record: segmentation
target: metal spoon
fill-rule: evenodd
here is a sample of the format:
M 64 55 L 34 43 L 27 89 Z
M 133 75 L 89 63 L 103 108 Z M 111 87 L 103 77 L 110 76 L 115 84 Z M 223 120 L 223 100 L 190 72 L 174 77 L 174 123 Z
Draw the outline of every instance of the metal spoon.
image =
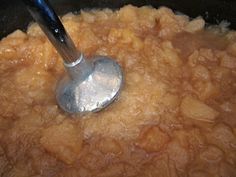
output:
M 64 61 L 64 65 L 68 73 L 59 83 L 56 90 L 56 95 L 57 101 L 60 107 L 67 112 L 72 113 L 95 112 L 100 110 L 110 104 L 120 93 L 123 82 L 123 76 L 121 68 L 115 61 L 110 58 L 103 56 L 95 57 L 89 60 L 85 59 L 83 54 L 77 50 L 73 42 L 67 33 L 55 12 L 47 0 L 23 0 L 32 16 L 40 26 L 51 42 L 62 57 Z

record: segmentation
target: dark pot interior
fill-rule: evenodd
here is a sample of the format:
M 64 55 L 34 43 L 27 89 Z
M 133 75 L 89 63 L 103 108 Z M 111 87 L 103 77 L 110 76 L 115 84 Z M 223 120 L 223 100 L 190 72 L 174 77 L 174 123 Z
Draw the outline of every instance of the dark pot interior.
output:
M 226 20 L 231 23 L 230 28 L 236 29 L 236 20 L 235 16 L 236 12 L 236 0 L 50 0 L 57 12 L 62 15 L 67 12 L 71 11 L 75 12 L 85 8 L 104 8 L 106 7 L 115 9 L 123 6 L 127 4 L 132 4 L 137 6 L 150 5 L 156 8 L 160 6 L 166 6 L 174 10 L 179 11 L 188 15 L 191 17 L 196 17 L 200 15 L 209 23 L 214 24 L 218 24 L 221 20 Z M 32 21 L 32 19 L 27 11 L 25 7 L 20 0 L 1 0 L 0 13 L 0 39 L 16 29 L 25 29 L 30 21 Z

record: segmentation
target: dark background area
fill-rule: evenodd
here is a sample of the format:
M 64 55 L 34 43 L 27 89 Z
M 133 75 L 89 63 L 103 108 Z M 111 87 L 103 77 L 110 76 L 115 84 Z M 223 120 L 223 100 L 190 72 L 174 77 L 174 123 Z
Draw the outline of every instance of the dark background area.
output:
M 81 9 L 90 8 L 103 8 L 107 7 L 109 8 L 116 9 L 121 7 L 127 4 L 132 4 L 137 6 L 150 5 L 154 7 L 166 6 L 176 11 L 178 11 L 188 15 L 193 18 L 201 15 L 208 23 L 213 24 L 217 24 L 223 20 L 226 20 L 231 23 L 230 28 L 236 29 L 236 0 L 50 0 L 50 1 L 58 14 L 62 15 L 70 11 L 75 12 Z M 27 11 L 25 7 L 20 0 L 0 0 L 1 4 L 0 9 L 0 38 L 10 33 L 16 29 L 25 29 L 29 23 L 32 19 L 30 15 Z

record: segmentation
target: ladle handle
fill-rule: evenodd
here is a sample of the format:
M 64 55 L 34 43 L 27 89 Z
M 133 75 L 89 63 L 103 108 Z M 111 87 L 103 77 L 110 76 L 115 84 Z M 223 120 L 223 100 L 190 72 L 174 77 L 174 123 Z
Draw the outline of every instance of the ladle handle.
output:
M 23 0 L 32 16 L 40 26 L 51 42 L 57 50 L 62 57 L 64 61 L 65 64 L 70 64 L 76 62 L 77 59 L 81 58 L 81 52 L 77 51 L 75 46 L 69 35 L 67 33 L 60 20 L 48 1 L 49 0 Z

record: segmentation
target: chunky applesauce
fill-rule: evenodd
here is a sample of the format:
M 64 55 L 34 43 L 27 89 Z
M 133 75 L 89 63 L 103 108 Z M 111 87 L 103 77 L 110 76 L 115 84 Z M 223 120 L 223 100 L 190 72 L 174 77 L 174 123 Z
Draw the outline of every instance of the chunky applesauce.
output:
M 214 26 L 206 27 L 204 20 L 200 17 L 192 19 L 184 15 L 176 15 L 169 9 L 164 7 L 157 9 L 146 7 L 139 8 L 129 5 L 115 11 L 108 9 L 83 11 L 78 15 L 70 13 L 62 17 L 62 21 L 79 50 L 83 51 L 87 56 L 102 55 L 113 57 L 122 67 L 125 77 L 125 85 L 118 100 L 101 112 L 84 115 L 71 115 L 62 111 L 58 106 L 55 99 L 55 90 L 57 82 L 65 72 L 61 58 L 40 29 L 37 24 L 31 24 L 26 33 L 17 30 L 0 41 L 0 176 L 5 177 L 154 177 L 236 177 L 236 32 L 221 26 Z

